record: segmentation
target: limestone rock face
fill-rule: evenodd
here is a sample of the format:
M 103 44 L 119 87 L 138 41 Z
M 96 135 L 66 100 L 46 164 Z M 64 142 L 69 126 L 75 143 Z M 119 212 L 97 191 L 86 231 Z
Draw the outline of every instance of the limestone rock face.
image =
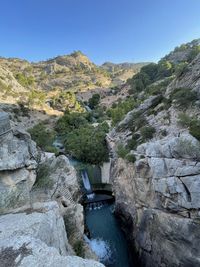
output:
M 111 162 L 109 161 L 110 162 L 103 163 L 103 165 L 101 167 L 101 173 L 102 179 L 102 183 L 109 183 L 110 181 L 110 172 Z
M 78 189 L 79 191 L 78 178 L 76 172 L 74 168 L 70 163 L 68 158 L 66 156 L 62 155 L 56 158 L 52 158 L 45 162 L 47 163 L 51 171 L 49 178 L 53 180 L 54 185 L 52 191 L 53 192 L 55 192 L 55 196 L 63 196 L 64 194 L 63 190 L 64 188 L 68 190 L 72 196 L 77 193 Z
M 9 170 L 13 170 L 25 167 L 32 167 L 32 168 L 36 167 L 36 162 L 35 160 L 39 157 L 38 152 L 36 148 L 36 144 L 32 141 L 30 136 L 28 133 L 24 132 L 21 130 L 15 130 L 14 132 L 4 136 L 0 137 L 0 171 Z
M 57 249 L 48 246 L 40 240 L 29 236 L 23 236 L 19 237 L 9 238 L 4 240 L 0 240 L 0 247 L 1 265 L 2 267 L 13 266 L 28 267 L 26 266 L 33 267 L 43 267 L 41 266 L 50 267 L 81 267 L 104 267 L 104 265 L 92 260 L 83 259 L 79 257 L 73 256 L 61 256 Z
M 38 200 L 45 201 L 53 199 L 62 201 L 66 207 L 72 205 L 76 205 L 76 201 L 78 200 L 80 194 L 80 190 L 78 181 L 78 177 L 75 169 L 70 163 L 67 157 L 63 155 L 56 157 L 53 154 L 50 158 L 48 154 L 47 156 L 43 158 L 39 166 L 39 169 L 45 169 L 45 179 L 47 183 L 45 186 L 40 184 L 39 177 L 36 181 L 34 187 L 31 192 L 32 202 L 37 202 Z
M 31 140 L 30 135 L 22 130 L 17 130 L 17 129 L 13 131 L 0 137 L 0 213 L 5 213 L 22 206 L 28 207 L 30 204 L 30 198 L 29 194 L 32 187 L 36 179 L 36 169 L 38 164 L 37 161 L 39 159 L 40 155 L 36 147 L 36 144 Z
M 141 249 L 141 258 L 144 265 L 149 267 L 158 266 L 199 266 L 200 264 L 199 240 L 200 228 L 198 223 L 194 223 L 192 219 L 181 218 L 162 211 L 148 209 L 143 212 L 141 219 L 140 227 L 140 231 L 137 235 L 136 239 Z
M 2 267 L 13 266 L 20 266 L 24 267 L 26 266 L 39 267 L 43 266 L 48 267 L 67 266 L 72 267 L 77 266 L 84 267 L 88 266 L 95 267 L 101 267 L 105 266 L 92 260 L 87 260 L 77 257 L 68 255 L 73 255 L 73 252 L 68 242 L 65 230 L 63 218 L 62 218 L 57 202 L 48 202 L 46 203 L 35 203 L 32 210 L 27 210 L 26 213 L 9 214 L 0 216 L 0 251 L 1 265 Z
M 199 95 L 200 91 L 200 53 L 189 65 L 186 72 L 177 79 L 176 79 L 168 86 L 166 94 L 168 95 L 174 88 L 190 88 L 198 92 Z
M 39 239 L 45 243 L 49 246 L 55 247 L 62 255 L 66 255 L 71 253 L 72 251 L 68 242 L 65 230 L 64 222 L 59 210 L 59 205 L 55 202 L 48 202 L 41 204 L 42 203 L 37 203 L 33 206 L 32 210 L 30 209 L 23 213 L 10 214 L 6 215 L 0 216 L 0 238 L 3 239 L 14 236 L 30 236 Z
M 34 183 L 36 178 L 36 174 L 35 170 L 28 170 L 25 168 L 15 170 L 11 171 L 6 171 L 0 172 L 0 213 L 11 211 L 19 207 L 23 206 L 28 208 L 30 205 L 30 191 Z
M 200 241 L 200 229 L 199 225 L 200 217 L 199 211 L 200 207 L 200 173 L 199 144 L 197 140 L 188 134 L 180 134 L 180 137 L 168 136 L 160 140 L 156 140 L 140 145 L 134 153 L 137 159 L 134 165 L 115 156 L 112 161 L 111 177 L 115 192 L 116 200 L 116 212 L 121 218 L 124 224 L 127 235 L 135 248 L 144 266 L 152 267 L 155 266 L 199 266 L 200 262 L 200 249 L 198 244 Z M 118 137 L 116 132 L 115 138 L 110 145 L 115 149 L 114 144 Z

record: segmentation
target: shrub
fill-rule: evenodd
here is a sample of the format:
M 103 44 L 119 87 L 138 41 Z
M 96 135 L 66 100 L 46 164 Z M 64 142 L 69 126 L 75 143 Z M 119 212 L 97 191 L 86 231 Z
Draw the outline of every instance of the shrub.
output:
M 176 88 L 172 93 L 170 97 L 171 99 L 178 108 L 185 109 L 189 108 L 197 99 L 197 93 L 188 88 Z
M 175 66 L 175 74 L 177 78 L 178 76 L 178 78 L 182 76 L 183 74 L 187 72 L 188 68 L 188 63 L 186 62 L 182 62 L 178 64 Z
M 119 144 L 117 148 L 117 153 L 119 157 L 125 159 L 127 154 L 129 153 L 129 150 L 121 144 Z
M 53 180 L 52 180 L 49 178 L 50 172 L 49 166 L 46 164 L 40 164 L 38 168 L 37 167 L 37 172 L 36 181 L 34 185 L 34 187 L 43 188 L 52 188 L 53 184 Z
M 57 122 L 56 127 L 56 131 L 61 135 L 65 135 L 70 132 L 74 130 L 87 125 L 88 124 L 87 115 L 88 114 L 82 114 L 74 112 L 75 113 L 71 113 L 67 110 L 64 115 L 64 116 L 60 118 Z
M 180 114 L 179 115 L 179 119 L 178 123 L 182 126 L 184 127 L 188 127 L 189 129 L 189 133 L 198 140 L 200 141 L 200 120 L 187 115 L 188 114 L 182 113 Z
M 140 72 L 133 76 L 134 77 L 130 79 L 126 82 L 131 85 L 131 93 L 135 93 L 143 91 L 146 87 L 158 80 L 171 76 L 173 73 L 173 67 L 171 63 L 169 61 L 162 59 L 158 64 L 152 63 L 142 67 L 140 71 Z
M 200 52 L 200 45 L 196 45 L 198 46 L 194 46 L 188 57 L 188 61 L 191 62 Z
M 114 107 L 111 108 L 107 110 L 107 114 L 112 120 L 112 124 L 115 125 L 122 120 L 127 113 L 136 107 L 137 103 L 136 102 L 133 98 L 129 98 L 129 99 L 123 101 L 119 101 L 118 104 L 115 104 Z
M 37 143 L 37 144 L 41 149 L 46 150 L 46 149 L 49 150 L 52 145 L 52 144 L 55 139 L 55 132 L 47 129 L 45 127 L 43 124 L 44 123 L 39 123 L 32 128 L 27 131 L 31 134 L 32 139 Z M 53 147 L 52 149 L 54 149 Z
M 139 111 L 138 112 L 134 112 L 131 117 L 131 118 L 128 123 L 128 128 L 135 132 L 148 123 L 144 115 L 145 114 L 141 114 L 143 113 Z
M 127 148 L 131 149 L 129 150 L 134 150 L 137 146 L 139 144 L 139 140 L 140 136 L 139 134 L 133 134 L 131 139 L 128 141 Z
M 100 103 L 100 95 L 98 94 L 93 94 L 91 98 L 89 99 L 88 104 L 89 102 L 89 106 L 92 110 L 93 109 Z
M 179 139 L 179 141 L 177 145 L 177 150 L 180 156 L 184 158 L 185 156 L 186 158 L 189 154 L 189 156 L 196 160 L 200 160 L 200 144 L 198 142 L 195 144 L 190 141 L 191 140 L 183 139 Z
M 141 128 L 140 131 L 143 141 L 146 141 L 152 139 L 154 134 L 156 131 L 156 129 L 154 127 L 150 126 L 145 126 Z
M 56 147 L 52 146 L 46 146 L 45 149 L 46 152 L 53 153 L 57 156 L 59 155 L 59 151 Z
M 189 127 L 191 124 L 192 118 L 185 113 L 180 113 L 178 117 L 178 124 L 183 127 Z
M 26 76 L 22 73 L 17 73 L 15 76 L 15 77 L 20 84 L 25 87 L 30 86 L 34 84 L 34 77 L 30 76 L 26 77 L 28 76 Z
M 82 257 L 86 256 L 85 255 L 84 242 L 83 240 L 76 240 L 74 244 L 73 243 L 73 248 L 77 256 Z
M 126 159 L 130 162 L 134 163 L 136 160 L 136 159 L 135 155 L 131 154 L 128 154 L 126 157 Z
M 190 134 L 196 138 L 196 139 L 200 141 L 200 121 L 198 120 L 196 120 L 192 122 L 189 128 L 189 130 Z

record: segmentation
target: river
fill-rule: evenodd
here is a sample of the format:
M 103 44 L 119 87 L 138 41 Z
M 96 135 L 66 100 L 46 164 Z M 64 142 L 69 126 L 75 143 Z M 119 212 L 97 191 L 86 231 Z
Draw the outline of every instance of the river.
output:
M 100 208 L 94 208 L 87 207 L 85 211 L 86 223 L 89 229 L 90 233 L 90 239 L 89 244 L 92 249 L 99 257 L 102 263 L 104 263 L 106 267 L 129 267 L 128 250 L 127 244 L 123 233 L 120 228 L 119 224 L 116 218 L 113 213 L 114 204 L 105 204 Z

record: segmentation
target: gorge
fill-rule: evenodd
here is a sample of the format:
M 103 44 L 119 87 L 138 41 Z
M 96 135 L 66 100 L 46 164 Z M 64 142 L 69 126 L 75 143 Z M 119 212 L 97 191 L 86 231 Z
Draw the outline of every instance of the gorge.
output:
M 200 197 L 200 112 L 200 40 L 195 40 L 177 48 L 157 63 L 143 64 L 131 78 L 116 85 L 116 73 L 108 77 L 107 67 L 100 70 L 80 52 L 35 64 L 14 59 L 0 58 L 0 211 L 0 267 L 28 266 L 40 267 L 44 266 L 133 267 L 139 266 L 150 267 L 198 267 L 200 263 L 200 229 L 199 225 Z M 85 81 L 82 92 L 78 92 L 82 79 L 88 80 L 88 76 L 93 82 L 87 93 Z M 78 78 L 77 92 L 72 92 L 72 84 L 67 90 L 67 84 L 71 78 L 73 82 Z M 97 83 L 99 76 L 106 87 L 95 85 L 93 74 Z M 35 77 L 34 88 L 29 80 L 31 74 Z M 22 99 L 22 92 L 26 92 L 26 98 Z M 41 70 L 46 72 L 47 77 L 41 74 Z M 53 88 L 55 84 L 60 88 Z

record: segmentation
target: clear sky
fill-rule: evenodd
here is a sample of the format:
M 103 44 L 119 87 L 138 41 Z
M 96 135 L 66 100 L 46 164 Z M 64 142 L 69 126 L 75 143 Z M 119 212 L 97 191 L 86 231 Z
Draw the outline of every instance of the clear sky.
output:
M 59 55 L 68 54 L 76 50 L 80 50 L 87 55 L 94 63 L 100 64 L 106 61 L 121 62 L 157 61 L 176 46 L 182 43 L 187 42 L 200 37 L 200 0 L 0 0 L 1 7 L 0 24 L 0 56 L 9 57 L 18 57 L 34 61 L 42 60 Z

